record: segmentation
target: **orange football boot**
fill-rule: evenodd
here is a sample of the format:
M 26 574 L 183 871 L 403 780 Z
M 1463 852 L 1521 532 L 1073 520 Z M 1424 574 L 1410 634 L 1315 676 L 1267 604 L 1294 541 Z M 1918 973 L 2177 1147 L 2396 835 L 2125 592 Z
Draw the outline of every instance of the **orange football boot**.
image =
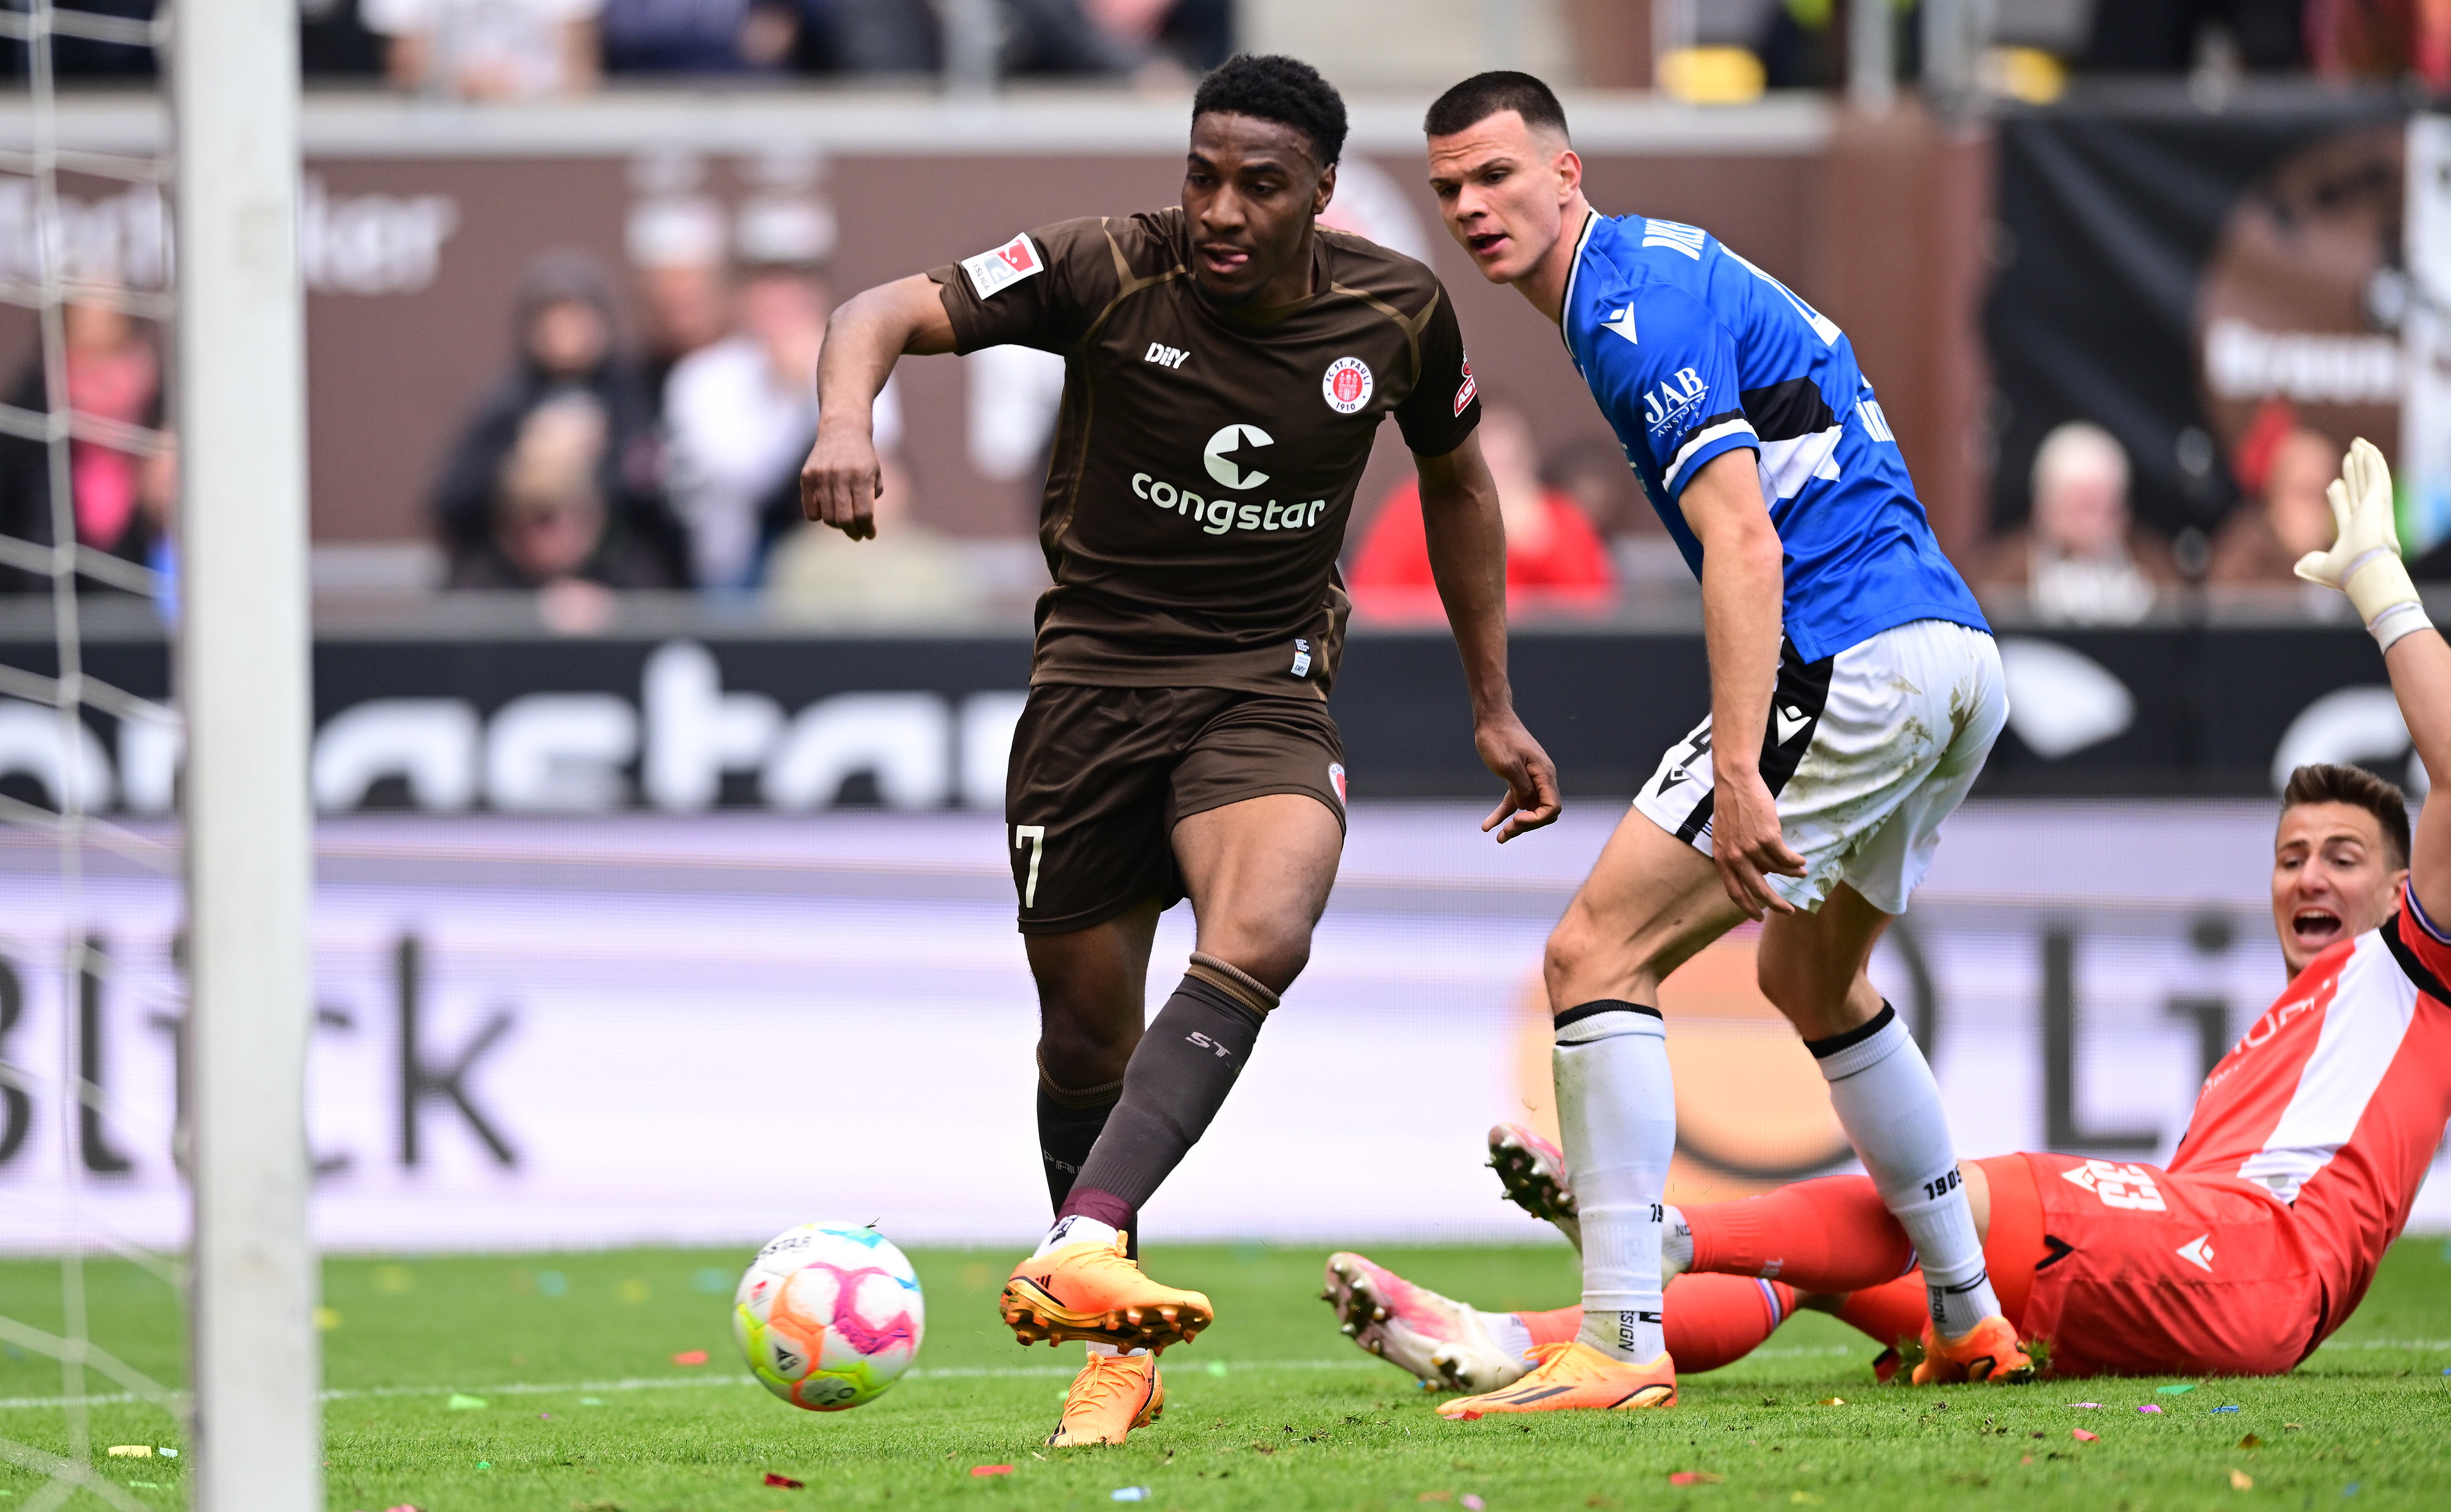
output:
M 1957 1341 L 1945 1341 L 1928 1321 L 1923 1335 L 1924 1359 L 1913 1367 L 1912 1384 L 1918 1385 L 1981 1383 L 2014 1384 L 2031 1382 L 2038 1373 L 2033 1362 L 2021 1345 L 2012 1325 L 2002 1316 L 1992 1314 Z
M 1088 1340 L 1123 1349 L 1145 1348 L 1154 1351 L 1191 1339 L 1213 1321 L 1213 1308 L 1205 1294 L 1165 1286 L 1149 1279 L 1127 1254 L 1125 1236 L 1119 1233 L 1110 1247 L 1085 1240 L 1018 1263 L 1003 1291 L 1000 1311 L 1021 1344 Z
M 1046 1442 L 1053 1447 L 1101 1443 L 1122 1444 L 1131 1429 L 1147 1426 L 1162 1417 L 1165 1394 L 1155 1354 L 1111 1355 L 1092 1351 L 1069 1388 L 1057 1429 Z
M 1479 1396 L 1451 1399 L 1437 1408 L 1442 1419 L 1470 1421 L 1488 1414 L 1576 1409 L 1627 1410 L 1676 1406 L 1677 1396 L 1673 1361 L 1665 1351 L 1648 1363 L 1629 1365 L 1578 1340 L 1538 1345 L 1530 1352 L 1539 1363 L 1531 1372 L 1508 1387 Z

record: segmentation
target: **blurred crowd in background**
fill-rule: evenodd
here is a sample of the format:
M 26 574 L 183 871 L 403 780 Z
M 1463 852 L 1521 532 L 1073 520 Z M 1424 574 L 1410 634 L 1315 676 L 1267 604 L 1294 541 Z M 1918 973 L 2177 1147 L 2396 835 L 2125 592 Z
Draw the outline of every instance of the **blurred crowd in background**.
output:
M 823 270 L 833 235 L 785 215 L 732 221 L 709 203 L 680 198 L 630 226 L 627 270 L 564 252 L 526 270 L 500 378 L 469 405 L 447 454 L 434 460 L 428 516 L 448 589 L 535 594 L 549 626 L 578 632 L 610 623 L 619 593 L 663 590 L 794 617 L 931 620 L 981 597 L 977 552 L 915 519 L 895 389 L 889 385 L 875 415 L 886 477 L 878 540 L 857 544 L 802 522 L 795 476 L 816 429 L 813 376 L 834 297 Z M 304 0 L 302 21 L 309 73 L 324 80 L 487 100 L 572 94 L 630 75 L 921 74 L 945 66 L 947 5 L 917 0 Z M 2130 512 L 2131 461 L 2108 430 L 2073 416 L 2054 429 L 2032 462 L 2030 516 L 1959 563 L 1990 600 L 2056 624 L 2125 624 L 2206 597 L 2320 616 L 2332 598 L 2300 591 L 2290 564 L 2332 535 L 2323 492 L 2343 446 L 2273 399 L 2226 460 L 2242 498 L 2215 527 L 2163 540 Z M 2208 68 L 2394 78 L 2451 92 L 2451 2 L 2393 0 L 1997 0 L 1995 36 L 2069 72 L 2197 74 Z M 175 545 L 175 445 L 115 440 L 108 426 L 160 427 L 164 365 L 149 324 L 99 300 L 68 306 L 57 380 L 33 364 L 9 380 L 10 403 L 30 411 L 66 404 L 103 422 L 69 442 L 64 472 L 73 507 L 53 510 L 58 461 L 42 442 L 0 436 L 0 534 L 48 544 L 64 518 L 85 547 L 167 570 Z M 1533 414 L 1486 389 L 1482 442 L 1504 510 L 1510 599 L 1525 615 L 1605 616 L 1648 603 L 1690 603 L 1692 576 L 1619 454 L 1588 437 L 1545 446 Z M 981 0 L 1000 16 L 1000 72 L 1104 76 L 1146 88 L 1175 88 L 1222 59 L 1237 42 L 1235 0 Z M 1828 87 L 1844 75 L 1840 0 L 1693 0 L 1689 43 L 1742 50 L 1769 86 Z M 1418 499 L 1409 484 L 1358 502 L 1343 560 L 1360 614 L 1387 623 L 1438 618 Z M 150 72 L 148 50 L 61 38 L 55 64 L 69 81 Z M 0 563 L 0 594 L 44 591 L 49 579 Z M 1902 71 L 1912 76 L 1915 4 L 1898 3 Z M 2449 545 L 2415 563 L 2420 579 L 2451 581 Z M 152 0 L 88 0 L 87 10 L 143 17 Z M 0 69 L 24 70 L 24 44 L 4 43 Z
M 471 404 L 430 484 L 430 520 L 452 590 L 536 593 L 547 625 L 578 633 L 610 623 L 618 593 L 660 589 L 764 607 L 774 618 L 925 620 L 956 615 L 981 592 L 971 553 L 914 518 L 896 388 L 890 383 L 874 412 L 885 483 L 876 540 L 858 543 L 802 520 L 796 473 L 816 431 L 814 376 L 833 299 L 808 228 L 784 221 L 728 227 L 686 203 L 633 227 L 637 265 L 626 289 L 588 257 L 558 252 L 533 264 L 520 291 L 504 370 Z M 2136 623 L 2193 591 L 2304 614 L 2331 614 L 2336 597 L 2306 590 L 2290 567 L 2332 540 L 2324 487 L 2337 473 L 2343 445 L 2268 400 L 2229 461 L 2243 497 L 2214 531 L 2164 540 L 2131 516 L 2129 458 L 2108 431 L 2086 420 L 2059 424 L 2033 460 L 2030 518 L 1959 564 L 1990 600 L 2051 624 Z M 1545 450 L 1526 409 L 1486 390 L 1480 440 L 1500 497 L 1511 607 L 1527 616 L 1604 617 L 1633 604 L 1689 601 L 1695 589 L 1682 559 L 1616 447 L 1588 438 Z M 99 435 L 70 441 L 66 453 L 73 531 L 86 547 L 167 571 L 174 534 L 175 451 L 119 446 Z M 113 306 L 84 303 L 66 309 L 64 376 L 75 409 L 112 423 L 150 428 L 162 422 L 162 362 L 147 325 Z M 1410 481 L 1357 505 L 1344 571 L 1360 615 L 1385 623 L 1440 619 L 1418 495 Z M 0 436 L 0 533 L 45 544 L 52 539 L 52 455 L 43 442 Z M 10 384 L 10 403 L 42 408 L 45 374 L 31 365 Z M 2451 580 L 2451 544 L 2412 564 L 2421 580 Z M 48 579 L 0 566 L 0 592 L 48 592 Z
M 519 99 L 586 92 L 623 75 L 698 75 L 735 78 L 931 74 L 946 65 L 947 30 L 941 7 L 925 0 L 300 0 L 302 60 L 310 84 L 381 80 L 399 89 L 476 99 Z M 1232 49 L 1234 0 L 989 0 L 999 10 L 1000 71 L 1011 75 L 1115 75 L 1162 84 L 1211 69 Z M 65 38 L 57 45 L 55 68 L 65 77 L 151 74 L 156 64 L 148 49 Z M 156 0 L 86 0 L 62 7 L 135 19 L 152 15 Z M 9 43 L 5 51 L 11 71 L 24 71 L 24 43 Z
M 963 0 L 300 0 L 304 62 L 311 82 L 383 81 L 402 90 L 481 99 L 527 98 L 585 92 L 627 76 L 690 75 L 747 82 L 814 76 L 910 76 L 943 70 Z M 2054 96 L 2070 74 L 2311 72 L 2336 79 L 2417 77 L 2438 93 L 2451 89 L 2451 8 L 2427 0 L 1992 0 L 1994 87 L 2029 98 Z M 1237 0 L 976 0 L 991 13 L 1001 75 L 1108 76 L 1165 88 L 1217 65 L 1237 44 Z M 1667 49 L 1657 84 L 1673 92 L 1717 101 L 1748 98 L 1768 88 L 1832 88 L 1845 79 L 1848 0 L 1651 0 Z M 67 38 L 57 44 L 57 71 L 67 78 L 152 73 L 150 49 Z M 1921 0 L 1888 0 L 1894 18 L 1900 76 L 1920 76 Z M 71 8 L 123 17 L 149 17 L 156 0 L 82 0 Z M 24 43 L 0 47 L 0 67 L 24 71 Z M 1577 16 L 1608 9 L 1614 0 L 1579 0 Z

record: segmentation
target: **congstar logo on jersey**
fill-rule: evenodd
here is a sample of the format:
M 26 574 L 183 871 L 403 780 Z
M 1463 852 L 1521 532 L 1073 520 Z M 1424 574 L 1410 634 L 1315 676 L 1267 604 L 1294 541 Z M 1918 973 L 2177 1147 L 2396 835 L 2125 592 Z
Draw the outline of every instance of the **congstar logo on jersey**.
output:
M 1692 367 L 1684 367 L 1643 395 L 1647 424 L 1654 433 L 1659 432 L 1692 412 L 1708 396 L 1708 386 Z
M 1147 472 L 1136 472 L 1130 485 L 1135 497 L 1198 524 L 1205 534 L 1307 529 L 1316 525 L 1326 505 L 1326 500 L 1282 501 L 1278 500 L 1212 497 Z M 1215 485 L 1239 493 L 1255 492 L 1270 481 L 1272 474 L 1258 465 L 1257 451 L 1276 444 L 1273 438 L 1259 425 L 1238 422 L 1223 426 L 1206 441 L 1202 456 L 1204 469 Z

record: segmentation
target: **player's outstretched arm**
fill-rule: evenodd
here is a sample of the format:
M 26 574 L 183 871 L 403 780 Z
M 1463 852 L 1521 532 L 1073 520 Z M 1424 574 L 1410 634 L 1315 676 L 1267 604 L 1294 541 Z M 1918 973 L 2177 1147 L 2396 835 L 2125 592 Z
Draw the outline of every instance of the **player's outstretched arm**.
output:
M 2345 592 L 2382 648 L 2398 704 L 2427 775 L 2437 782 L 2451 775 L 2451 647 L 2433 627 L 2402 561 L 2396 531 L 2394 490 L 2387 462 L 2373 443 L 2359 438 L 2343 459 L 2342 476 L 2326 490 L 2338 532 L 2331 549 L 2306 555 L 2294 567 L 2301 579 Z M 2410 884 L 2422 910 L 2438 921 L 2451 918 L 2451 804 L 2427 802 L 2413 835 Z
M 1456 450 L 1441 457 L 1415 457 L 1430 566 L 1461 658 L 1474 710 L 1476 746 L 1486 766 L 1507 785 L 1506 796 L 1481 825 L 1484 832 L 1500 826 L 1499 842 L 1554 822 L 1562 812 L 1554 765 L 1514 711 L 1508 673 L 1504 603 L 1504 537 L 1497 489 L 1473 434 Z
M 1803 876 L 1806 863 L 1785 841 L 1775 800 L 1759 772 L 1760 755 L 1777 674 L 1782 632 L 1783 560 L 1781 545 L 1761 495 L 1755 453 L 1748 448 L 1724 452 L 1707 461 L 1679 495 L 1679 509 L 1704 549 L 1701 580 L 1707 655 L 1712 683 L 1713 853 L 1726 893 L 1750 918 L 1795 910 L 1764 880 L 1772 873 Z
M 2391 681 L 2420 757 L 2437 787 L 2451 776 L 2451 646 L 2430 625 L 2398 638 L 2384 654 Z M 2425 916 L 2439 923 L 2451 918 L 2451 803 L 2428 800 L 2421 810 L 2412 839 L 2410 885 Z
M 881 489 L 880 469 L 873 440 L 873 406 L 899 356 L 941 354 L 954 350 L 954 333 L 937 285 L 921 274 L 867 289 L 837 308 L 829 321 L 816 375 L 820 409 L 818 434 L 799 479 L 805 519 L 838 528 L 853 540 L 874 535 L 873 504 Z

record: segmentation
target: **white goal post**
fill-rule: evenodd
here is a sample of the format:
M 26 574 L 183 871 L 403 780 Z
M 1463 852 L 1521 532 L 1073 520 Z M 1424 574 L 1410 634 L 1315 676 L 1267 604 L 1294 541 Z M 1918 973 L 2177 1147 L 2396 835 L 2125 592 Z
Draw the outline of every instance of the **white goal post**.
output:
M 192 999 L 189 1038 L 193 1249 L 194 1505 L 207 1512 L 321 1512 L 323 1498 L 315 1260 L 306 1227 L 310 1174 L 304 1117 L 304 1080 L 312 1012 L 307 928 L 312 855 L 305 768 L 309 730 L 303 298 L 296 238 L 300 162 L 296 0 L 186 0 L 174 16 L 170 76 L 174 111 L 182 584 L 177 689 L 186 726 L 186 811 Z

